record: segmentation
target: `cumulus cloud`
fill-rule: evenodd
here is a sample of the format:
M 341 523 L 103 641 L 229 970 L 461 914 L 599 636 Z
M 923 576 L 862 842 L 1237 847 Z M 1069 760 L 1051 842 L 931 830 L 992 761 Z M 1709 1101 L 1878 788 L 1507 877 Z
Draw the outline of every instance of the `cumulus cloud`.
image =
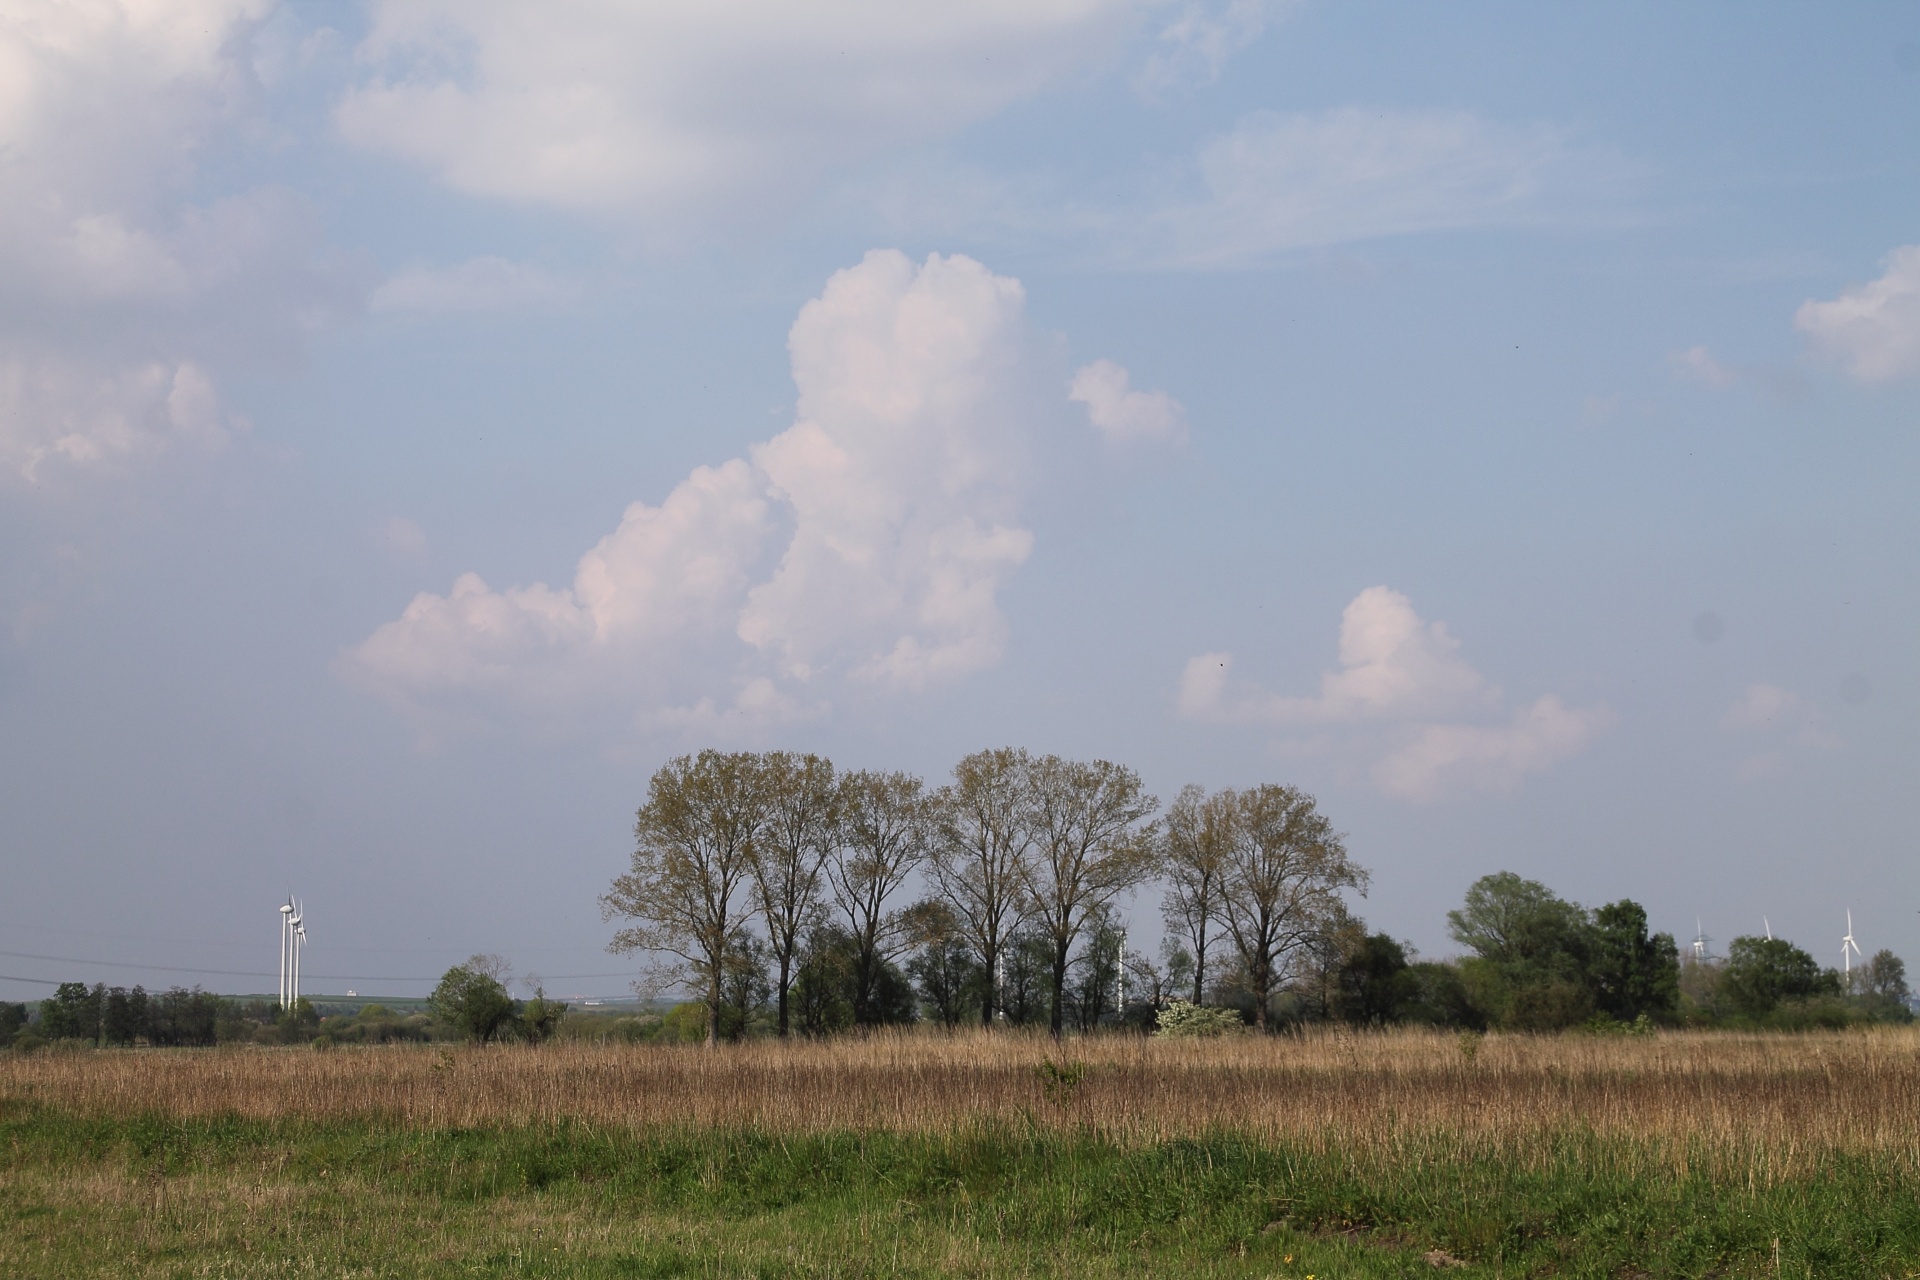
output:
M 911 7 L 874 0 L 803 6 L 768 0 L 682 0 L 666 3 L 531 8 L 508 0 L 379 0 L 359 57 L 373 72 L 340 101 L 336 121 L 347 140 L 420 164 L 452 187 L 475 194 L 625 216 L 656 227 L 802 193 L 827 167 L 863 158 L 887 146 L 939 136 L 987 116 L 1047 84 L 1137 25 L 1138 0 L 1033 0 Z
M 1411 742 L 1394 749 L 1374 767 L 1374 779 L 1387 792 L 1413 801 L 1431 801 L 1462 790 L 1511 791 L 1530 773 L 1540 772 L 1578 752 L 1611 719 L 1603 709 L 1570 709 L 1553 696 L 1545 696 L 1515 713 L 1505 725 L 1430 724 L 1419 727 Z
M 368 309 L 375 312 L 408 312 L 434 314 L 519 310 L 565 304 L 581 292 L 574 282 L 540 267 L 492 256 L 483 256 L 446 267 L 415 266 L 401 271 L 378 286 L 368 299 Z
M 656 507 L 640 501 L 577 565 L 571 586 L 494 589 L 474 574 L 463 575 L 446 596 L 425 593 L 341 660 L 343 674 L 412 706 L 488 694 L 548 713 L 609 693 L 632 703 L 645 724 L 776 723 L 819 713 L 819 698 L 790 691 L 835 676 L 886 689 L 915 690 L 965 675 L 998 660 L 1007 638 L 997 589 L 1031 552 L 1033 536 L 1016 522 L 1022 442 L 1046 411 L 1027 367 L 1023 290 L 969 258 L 933 256 L 917 265 L 898 252 L 877 251 L 835 277 L 800 311 L 788 339 L 798 397 L 795 423 L 742 458 L 695 470 Z M 729 679 L 740 689 L 724 709 L 710 690 Z
M 1443 622 L 1424 622 L 1404 594 L 1378 585 L 1361 592 L 1343 611 L 1339 643 L 1340 669 L 1323 673 L 1316 696 L 1279 696 L 1232 677 L 1233 655 L 1218 651 L 1193 657 L 1182 672 L 1175 705 L 1182 716 L 1200 721 L 1344 728 L 1349 744 L 1379 756 L 1373 771 L 1376 782 L 1387 792 L 1412 800 L 1431 800 L 1461 790 L 1510 790 L 1526 774 L 1547 768 L 1578 751 L 1608 720 L 1602 709 L 1570 709 L 1550 695 L 1514 712 L 1506 723 L 1488 723 L 1505 705 L 1502 694 L 1458 654 L 1460 645 Z
M 1920 371 L 1920 246 L 1902 246 L 1887 257 L 1885 274 L 1872 282 L 1847 289 L 1830 301 L 1807 300 L 1796 312 L 1795 325 L 1817 352 L 1837 363 L 1853 377 L 1864 382 L 1882 382 Z
M 79 468 L 184 440 L 218 443 L 239 425 L 220 405 L 218 366 L 225 360 L 286 348 L 324 313 L 353 305 L 303 203 L 281 190 L 247 190 L 199 203 L 188 199 L 198 153 L 217 135 L 247 129 L 257 112 L 259 86 L 246 55 L 270 0 L 185 0 L 161 5 L 112 0 L 84 4 L 17 0 L 0 23 L 0 468 L 41 481 L 55 464 Z
M 1085 405 L 1091 423 L 1110 441 L 1149 439 L 1177 441 L 1185 438 L 1187 426 L 1184 408 L 1167 393 L 1131 390 L 1128 370 L 1113 362 L 1102 358 L 1078 369 L 1070 385 L 1069 400 Z

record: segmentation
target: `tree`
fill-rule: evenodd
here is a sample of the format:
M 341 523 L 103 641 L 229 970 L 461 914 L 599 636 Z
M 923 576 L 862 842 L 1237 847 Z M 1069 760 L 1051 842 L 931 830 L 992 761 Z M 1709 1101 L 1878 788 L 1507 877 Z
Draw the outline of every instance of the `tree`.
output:
M 1138 884 L 1153 873 L 1157 860 L 1151 832 L 1143 826 L 1158 807 L 1158 800 L 1145 792 L 1137 772 L 1104 760 L 1077 762 L 1050 755 L 1032 762 L 1027 776 L 1034 849 L 1022 870 L 1030 918 L 1050 939 L 1050 1030 L 1057 1038 L 1063 1031 L 1066 979 L 1072 949 L 1091 914 L 1104 910 L 1118 894 Z
M 841 790 L 841 837 L 827 863 L 826 874 L 832 898 L 846 920 L 852 948 L 852 1018 L 857 1025 L 867 1027 L 897 1020 L 891 1007 L 883 1010 L 880 989 L 890 967 L 920 932 L 913 910 L 889 910 L 889 901 L 927 857 L 934 831 L 934 811 L 921 780 L 905 773 L 861 772 L 846 776 Z M 950 927 L 951 916 L 938 927 Z
M 1872 956 L 1865 967 L 1864 990 L 1868 995 L 1904 1005 L 1911 994 L 1906 979 L 1904 961 L 1888 949 L 1881 949 Z
M 465 1035 L 471 1043 L 484 1043 L 494 1039 L 510 1027 L 517 1013 L 516 1005 L 505 985 L 506 971 L 504 962 L 495 956 L 475 955 L 463 964 L 448 969 L 429 997 L 428 1005 L 436 1016 Z
M 1594 994 L 1589 974 L 1594 939 L 1586 910 L 1553 894 L 1545 885 L 1505 871 L 1480 878 L 1468 890 L 1462 908 L 1447 913 L 1452 937 L 1476 954 L 1461 966 L 1462 976 L 1476 1003 L 1494 1025 L 1527 1030 L 1547 1030 L 1583 1022 L 1594 1009 Z
M 1122 1014 L 1119 991 L 1124 934 L 1110 908 L 1102 906 L 1088 916 L 1085 944 L 1071 966 L 1073 980 L 1064 993 L 1066 1003 L 1080 1032 L 1094 1031 L 1108 1013 Z
M 1679 997 L 1679 959 L 1677 946 L 1671 934 L 1661 933 L 1648 936 L 1646 912 L 1639 904 L 1625 899 L 1599 908 L 1594 912 L 1588 973 L 1598 1010 L 1619 1022 L 1632 1022 L 1643 1015 L 1664 1018 L 1676 1010 Z
M 1166 815 L 1161 863 L 1169 885 L 1161 909 L 1166 926 L 1181 937 L 1191 964 L 1192 1004 L 1204 1005 L 1211 948 L 1217 943 L 1217 928 L 1223 905 L 1222 892 L 1233 840 L 1234 805 L 1231 791 L 1209 796 L 1199 785 L 1184 786 Z
M 1406 1007 L 1418 997 L 1418 981 L 1411 971 L 1405 947 L 1385 933 L 1375 933 L 1358 938 L 1346 951 L 1334 982 L 1333 1014 L 1344 1022 L 1379 1027 L 1400 1020 Z
M 637 922 L 618 931 L 608 949 L 617 953 L 642 950 L 674 956 L 681 962 L 665 974 L 694 986 L 707 1011 L 707 1045 L 714 1046 L 720 1038 L 726 963 L 745 913 L 739 898 L 753 871 L 753 839 L 763 820 L 763 801 L 757 790 L 758 772 L 752 755 L 704 750 L 696 757 L 680 756 L 659 769 L 650 780 L 648 801 L 637 813 L 631 870 L 616 879 L 601 900 L 604 918 L 624 916 Z
M 524 1004 L 519 1016 L 519 1026 L 521 1033 L 530 1044 L 541 1044 L 552 1038 L 557 1032 L 569 1008 L 568 1003 L 548 1000 L 542 985 L 534 981 L 534 995 Z M 358 1017 L 363 1021 L 368 1019 L 367 1008 L 377 1009 L 381 1008 L 376 1005 L 363 1008 Z
M 743 927 L 735 931 L 722 958 L 719 992 L 719 1017 L 713 1031 L 719 1038 L 734 1041 L 744 1038 L 763 1011 L 773 989 L 768 977 L 769 957 L 767 946 Z
M 146 1034 L 150 1044 L 157 1046 L 195 1047 L 215 1045 L 223 1003 L 217 995 L 195 988 L 174 987 L 148 998 Z M 295 1011 L 304 1008 L 307 1017 L 317 1024 L 309 1002 L 303 996 L 296 1002 Z
M 765 922 L 775 979 L 777 1033 L 784 1038 L 789 1030 L 788 1002 L 794 961 L 806 929 L 818 911 L 821 869 L 836 844 L 840 797 L 833 764 L 818 755 L 770 752 L 758 758 L 750 788 L 757 796 L 762 821 L 752 841 L 752 866 L 758 906 Z
M 933 879 L 939 894 L 954 913 L 958 928 L 989 978 L 982 988 L 981 1025 L 991 1026 L 999 997 L 995 980 L 1008 939 L 1022 921 L 1026 867 L 1034 841 L 1028 811 L 1030 758 L 1024 750 L 1005 748 L 972 753 L 955 765 L 953 781 L 936 794 L 937 825 L 931 852 Z
M 1242 969 L 1242 978 L 1253 1000 L 1255 1028 L 1266 1029 L 1270 1004 L 1291 954 L 1312 939 L 1340 907 L 1342 890 L 1365 889 L 1368 873 L 1350 860 L 1340 837 L 1307 794 L 1289 786 L 1269 784 L 1231 795 L 1234 808 L 1233 838 L 1222 884 L 1223 920 Z
M 137 986 L 130 991 L 119 987 L 111 988 L 106 992 L 102 1015 L 101 1040 L 107 1044 L 130 1046 L 149 1033 L 149 997 L 142 987 Z
M 1783 1000 L 1840 994 L 1838 975 L 1823 971 L 1811 955 L 1786 940 L 1742 935 L 1729 944 L 1728 957 L 1720 976 L 1718 994 L 1738 1013 L 1758 1020 L 1770 1015 Z
M 920 948 L 907 967 L 920 995 L 943 1026 L 952 1031 L 973 1010 L 979 1009 L 983 989 L 989 985 L 987 974 L 960 933 L 956 918 L 943 901 L 918 903 L 911 911 Z
M 104 998 L 104 987 L 90 988 L 85 983 L 69 982 L 59 984 L 53 997 L 40 1004 L 40 1035 L 49 1040 L 74 1040 L 97 1041 L 100 1033 L 101 1006 Z

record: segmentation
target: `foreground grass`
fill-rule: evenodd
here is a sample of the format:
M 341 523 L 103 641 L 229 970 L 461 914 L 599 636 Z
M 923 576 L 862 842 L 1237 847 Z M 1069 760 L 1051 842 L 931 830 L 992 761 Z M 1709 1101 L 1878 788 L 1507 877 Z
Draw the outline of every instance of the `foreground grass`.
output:
M 1129 1276 L 1258 1277 L 1451 1275 L 1912 1277 L 1920 1274 L 1920 1185 L 1909 1161 L 1881 1152 L 1826 1152 L 1804 1178 L 1729 1177 L 1722 1162 L 1581 1129 L 1540 1130 L 1523 1159 L 1441 1135 L 1393 1154 L 1221 1131 L 1130 1143 L 1086 1129 L 986 1121 L 935 1132 L 771 1132 L 761 1127 L 595 1126 L 569 1121 L 457 1128 L 408 1126 L 380 1120 L 81 1114 L 17 1100 L 0 1107 L 0 1275 L 214 1277 L 231 1276 Z

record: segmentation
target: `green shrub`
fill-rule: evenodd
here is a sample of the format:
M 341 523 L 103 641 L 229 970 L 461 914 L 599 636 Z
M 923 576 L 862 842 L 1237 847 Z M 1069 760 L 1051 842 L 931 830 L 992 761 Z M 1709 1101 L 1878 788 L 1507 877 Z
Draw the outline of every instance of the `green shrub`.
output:
M 1155 1034 L 1168 1037 L 1210 1037 L 1243 1031 L 1246 1024 L 1237 1011 L 1196 1005 L 1185 1001 L 1173 1000 L 1158 1012 Z

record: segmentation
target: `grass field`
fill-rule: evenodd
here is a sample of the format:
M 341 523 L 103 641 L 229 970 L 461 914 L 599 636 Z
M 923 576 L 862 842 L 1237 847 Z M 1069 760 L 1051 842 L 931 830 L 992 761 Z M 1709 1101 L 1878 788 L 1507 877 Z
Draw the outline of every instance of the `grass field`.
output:
M 1255 1277 L 1450 1275 L 1920 1277 L 1920 1033 L 1894 1030 L 1827 1035 L 1475 1038 L 1413 1033 L 1187 1041 L 912 1035 L 721 1049 L 589 1046 L 90 1052 L 0 1058 L 0 1275 L 337 1276 L 1125 1275 Z

